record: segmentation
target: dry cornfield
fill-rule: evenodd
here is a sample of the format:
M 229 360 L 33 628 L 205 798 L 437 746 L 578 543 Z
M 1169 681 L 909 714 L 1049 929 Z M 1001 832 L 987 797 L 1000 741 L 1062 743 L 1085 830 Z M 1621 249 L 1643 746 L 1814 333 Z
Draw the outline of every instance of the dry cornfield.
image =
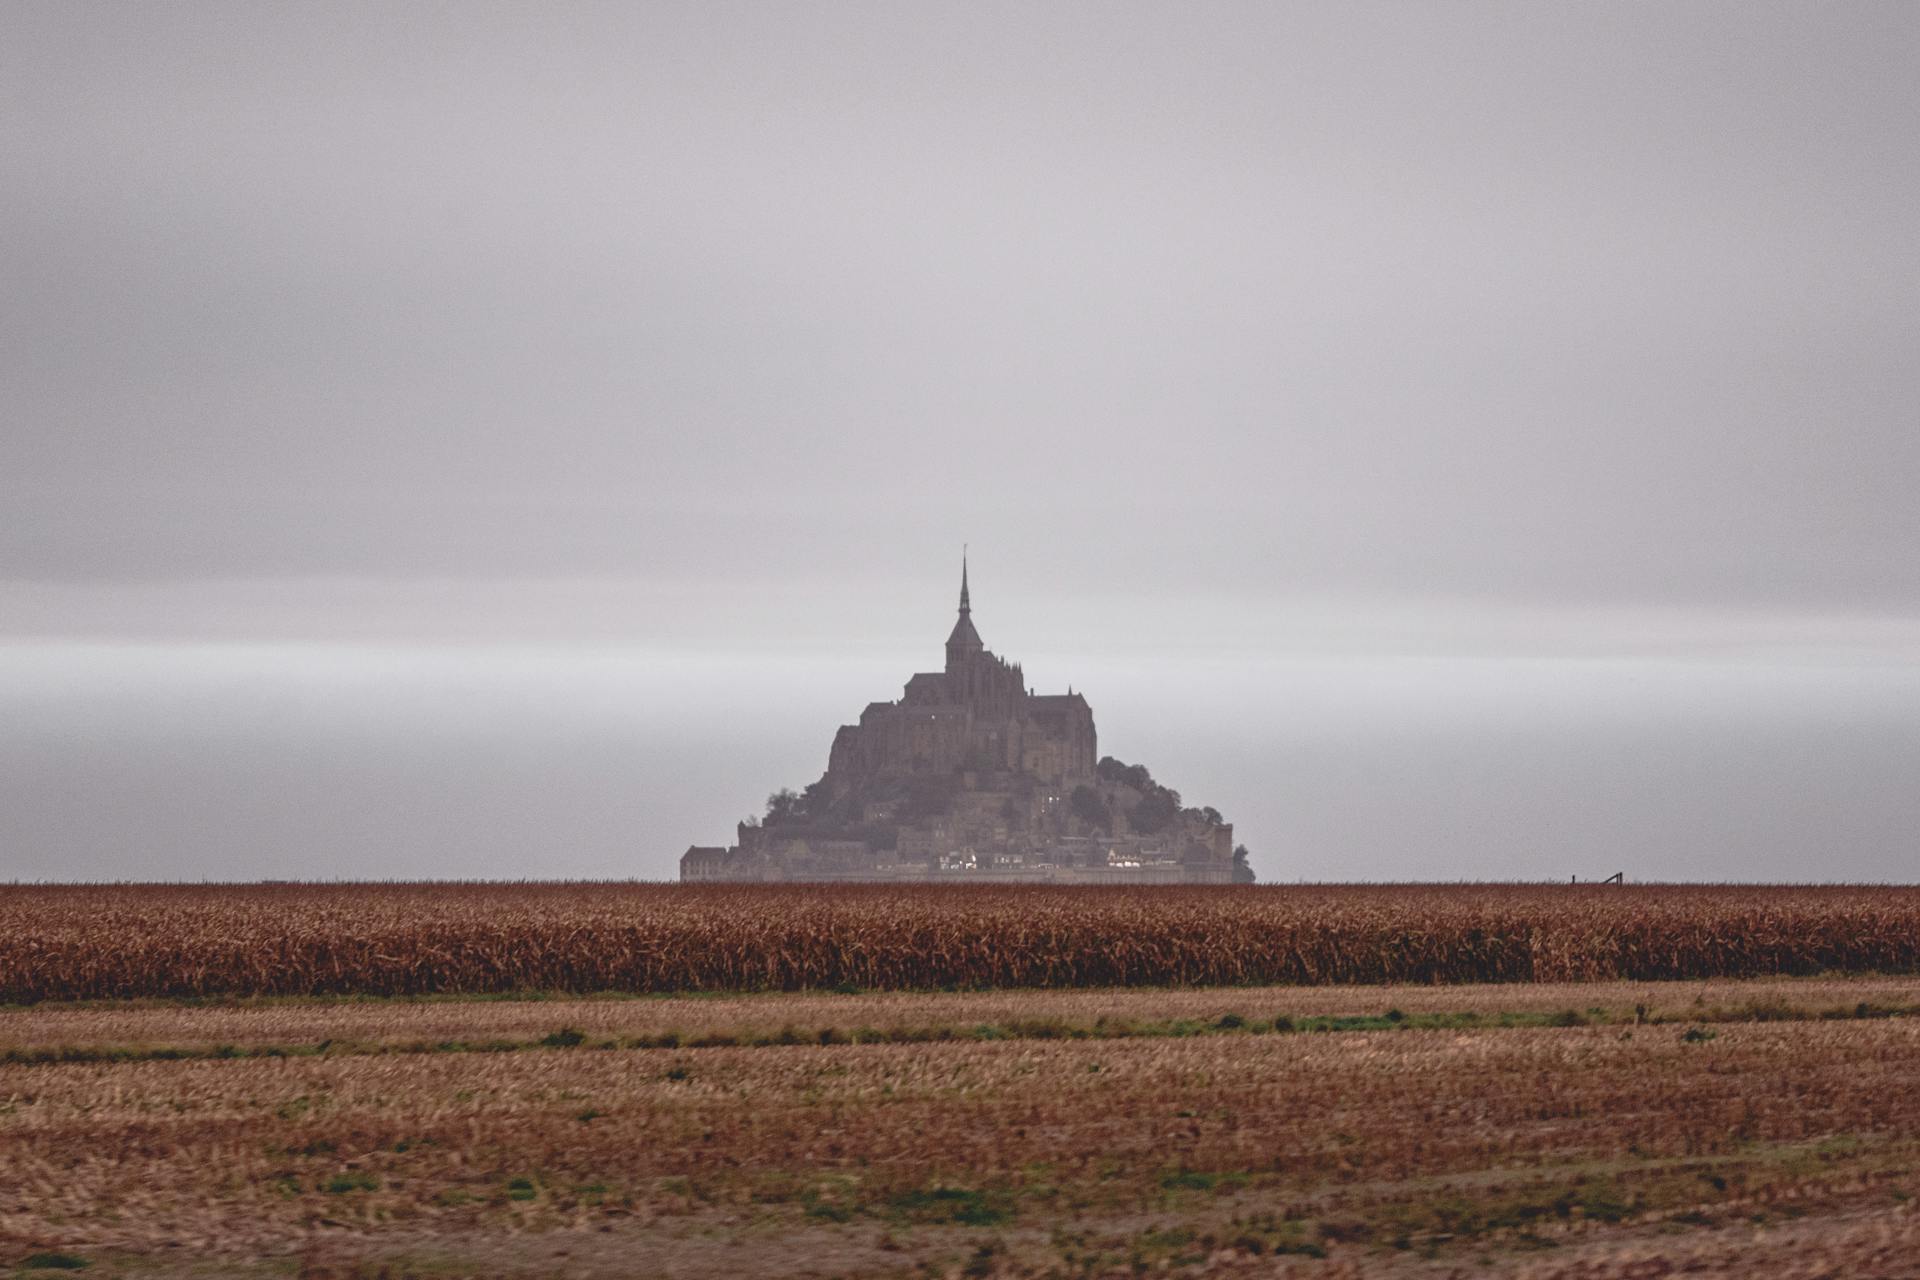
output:
M 1920 971 L 1920 887 L 1446 885 L 1091 888 L 968 886 L 713 886 L 552 882 L 520 883 L 0 886 L 0 1002 L 145 997 L 473 994 L 523 991 L 655 993 L 718 990 L 1041 988 L 1188 985 L 1568 982 Z

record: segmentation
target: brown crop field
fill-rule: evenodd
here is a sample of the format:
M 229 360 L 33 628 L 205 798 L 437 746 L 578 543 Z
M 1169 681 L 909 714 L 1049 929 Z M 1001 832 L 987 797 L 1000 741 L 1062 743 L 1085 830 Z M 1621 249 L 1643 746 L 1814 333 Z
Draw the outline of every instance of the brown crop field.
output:
M 707 886 L 551 883 L 207 886 L 0 886 L 0 1002 L 165 997 L 635 992 L 1050 988 L 1191 985 L 1637 981 L 1920 970 L 1920 889 L 1881 887 L 1456 885 L 1077 888 L 963 886 Z
M 1667 983 L 806 995 L 632 999 L 320 1001 L 58 1006 L 0 1009 L 0 1258 L 24 1277 L 67 1266 L 110 1277 L 787 1276 L 1509 1276 L 1564 1280 L 1696 1274 L 1913 1276 L 1920 1267 L 1920 978 L 1823 978 Z
M 1131 890 L 535 884 L 0 887 L 0 1274 L 191 1278 L 720 1277 L 1501 1276 L 1559 1280 L 1725 1274 L 1920 1277 L 1920 890 L 1905 887 L 1331 886 Z

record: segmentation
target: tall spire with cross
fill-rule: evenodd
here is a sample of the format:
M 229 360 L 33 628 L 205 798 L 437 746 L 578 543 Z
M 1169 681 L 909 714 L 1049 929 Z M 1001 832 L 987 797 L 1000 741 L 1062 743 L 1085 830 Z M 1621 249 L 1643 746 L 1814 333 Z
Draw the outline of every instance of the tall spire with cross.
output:
M 966 550 L 963 546 L 963 570 L 958 619 L 946 643 L 948 673 L 954 673 L 983 651 L 984 646 L 970 619 L 971 610 Z

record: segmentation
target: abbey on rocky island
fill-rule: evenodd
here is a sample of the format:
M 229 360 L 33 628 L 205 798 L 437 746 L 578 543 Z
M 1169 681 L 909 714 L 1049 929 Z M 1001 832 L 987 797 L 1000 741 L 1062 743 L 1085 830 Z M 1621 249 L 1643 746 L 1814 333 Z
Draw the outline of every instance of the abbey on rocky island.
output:
M 1094 714 L 1081 693 L 1038 695 L 1026 686 L 1022 668 L 987 651 L 972 621 L 967 569 L 963 562 L 958 618 L 947 640 L 944 670 L 912 675 L 898 701 L 870 703 L 855 724 L 837 730 L 825 775 L 799 793 L 783 790 L 770 797 L 766 816 L 741 822 L 734 847 L 690 847 L 679 862 L 682 881 L 1017 881 L 1083 883 L 1227 883 L 1253 879 L 1228 823 L 1214 809 L 1183 807 L 1178 793 L 1155 782 L 1145 768 L 1098 756 Z

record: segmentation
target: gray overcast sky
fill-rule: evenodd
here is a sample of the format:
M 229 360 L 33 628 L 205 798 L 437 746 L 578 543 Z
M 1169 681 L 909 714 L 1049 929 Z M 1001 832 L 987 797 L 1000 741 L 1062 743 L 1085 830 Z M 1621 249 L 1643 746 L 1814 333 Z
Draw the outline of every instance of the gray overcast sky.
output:
M 974 544 L 982 633 L 1044 686 L 1087 689 L 1108 748 L 1235 817 L 1267 878 L 1595 874 L 1912 879 L 1920 859 L 1920 6 L 1890 5 L 114 5 L 10 3 L 0 16 L 0 875 L 667 875 L 680 847 L 716 840 L 768 790 L 817 775 L 834 726 L 939 658 L 960 542 Z

